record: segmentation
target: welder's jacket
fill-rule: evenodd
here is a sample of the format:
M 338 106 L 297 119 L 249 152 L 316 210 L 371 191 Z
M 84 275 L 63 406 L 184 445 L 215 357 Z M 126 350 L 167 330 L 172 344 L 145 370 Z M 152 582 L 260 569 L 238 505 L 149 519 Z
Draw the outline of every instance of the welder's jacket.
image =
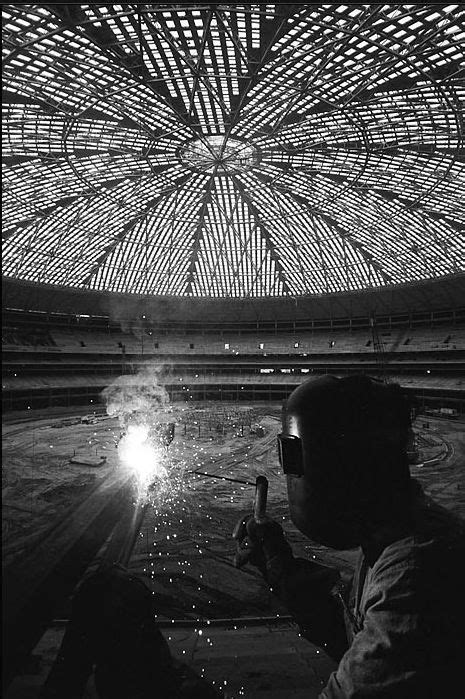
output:
M 344 594 L 341 583 L 333 585 L 334 573 L 295 558 L 295 576 L 282 586 L 282 596 L 295 615 L 304 636 L 326 650 L 339 664 L 320 696 L 321 699 L 374 698 L 443 698 L 461 696 L 462 666 L 465 662 L 465 530 L 462 522 L 418 492 L 414 506 L 414 523 L 409 534 L 384 546 L 365 551 L 361 556 L 348 594 Z M 302 604 L 303 580 L 307 577 L 306 598 Z M 342 604 L 337 608 L 334 604 L 336 596 Z M 327 594 L 331 583 L 333 595 Z

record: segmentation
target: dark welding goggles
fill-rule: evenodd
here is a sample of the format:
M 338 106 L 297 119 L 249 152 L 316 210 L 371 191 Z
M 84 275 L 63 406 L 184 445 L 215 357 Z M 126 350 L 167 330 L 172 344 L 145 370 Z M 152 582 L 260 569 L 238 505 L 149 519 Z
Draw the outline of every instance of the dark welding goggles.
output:
M 290 475 L 303 476 L 304 474 L 303 456 L 302 449 L 302 443 L 299 437 L 282 433 L 277 435 L 279 461 L 285 475 Z

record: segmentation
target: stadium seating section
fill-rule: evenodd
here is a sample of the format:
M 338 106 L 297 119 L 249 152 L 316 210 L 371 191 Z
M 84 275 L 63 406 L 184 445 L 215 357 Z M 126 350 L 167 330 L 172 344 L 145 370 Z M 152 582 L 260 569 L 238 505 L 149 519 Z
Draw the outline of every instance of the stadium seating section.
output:
M 74 316 L 56 316 L 7 310 L 4 314 L 2 331 L 3 365 L 3 408 L 7 410 L 23 410 L 63 405 L 99 405 L 101 390 L 122 375 L 130 375 L 133 382 L 155 380 L 165 387 L 172 400 L 205 400 L 214 399 L 281 400 L 307 376 L 328 373 L 339 375 L 361 372 L 399 382 L 428 403 L 439 403 L 463 409 L 465 343 L 465 313 L 458 311 L 432 314 L 428 317 L 384 317 L 381 321 L 366 319 L 343 319 L 289 323 L 245 324 L 240 326 L 160 324 L 155 326 L 140 322 L 134 327 L 113 323 L 109 319 Z

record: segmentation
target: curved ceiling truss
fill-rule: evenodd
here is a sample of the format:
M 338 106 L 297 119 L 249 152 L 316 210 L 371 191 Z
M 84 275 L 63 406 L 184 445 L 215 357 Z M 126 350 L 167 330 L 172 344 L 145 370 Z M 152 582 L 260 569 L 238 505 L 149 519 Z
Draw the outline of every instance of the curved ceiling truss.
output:
M 295 296 L 353 290 L 439 277 L 465 269 L 463 124 L 465 11 L 458 5 L 306 4 L 192 5 L 188 4 L 50 5 L 3 5 L 4 155 L 3 193 L 4 275 L 21 279 L 88 289 L 147 294 L 226 297 Z

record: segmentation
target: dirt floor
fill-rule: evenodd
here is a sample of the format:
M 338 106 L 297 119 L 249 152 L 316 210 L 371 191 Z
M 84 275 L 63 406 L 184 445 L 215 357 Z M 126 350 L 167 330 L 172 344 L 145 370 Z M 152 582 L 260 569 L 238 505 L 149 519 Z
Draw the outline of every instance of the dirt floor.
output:
M 276 435 L 280 429 L 280 405 L 229 405 L 208 406 L 179 404 L 170 407 L 167 420 L 175 422 L 175 437 L 170 446 L 160 452 L 169 476 L 156 480 L 148 495 L 149 504 L 129 565 L 132 571 L 145 577 L 157 598 L 159 621 L 188 620 L 205 628 L 224 619 L 233 633 L 235 620 L 268 617 L 285 619 L 287 612 L 273 597 L 259 574 L 252 568 L 237 570 L 232 563 L 235 547 L 231 534 L 238 517 L 252 511 L 255 486 L 220 479 L 225 477 L 254 483 L 257 475 L 265 474 L 269 481 L 268 514 L 282 524 L 295 553 L 350 574 L 357 556 L 357 551 L 340 552 L 313 545 L 289 521 L 285 483 L 279 467 L 276 448 Z M 3 503 L 2 521 L 4 565 L 12 566 L 57 526 L 65 526 L 70 511 L 85 500 L 108 477 L 121 467 L 117 451 L 120 429 L 116 418 L 100 418 L 87 424 L 76 417 L 47 419 L 6 426 L 3 435 L 2 497 Z M 415 426 L 419 456 L 411 471 L 429 494 L 446 507 L 465 518 L 463 467 L 465 450 L 464 421 L 418 418 Z M 213 626 L 211 636 L 199 639 L 196 632 L 174 631 L 170 638 L 181 657 L 184 634 L 196 644 L 198 658 L 192 651 L 193 666 L 204 663 L 207 653 L 215 657 Z M 225 676 L 225 668 L 231 666 L 231 657 L 219 648 L 217 673 L 212 663 L 213 677 Z M 238 629 L 229 648 L 248 646 L 247 633 Z M 100 466 L 71 463 L 73 457 L 97 460 L 104 455 L 106 460 Z M 249 678 L 242 674 L 242 686 L 253 687 L 254 668 Z M 329 660 L 324 655 L 317 658 L 331 669 Z M 296 639 L 296 654 L 304 653 Z M 286 629 L 283 637 L 286 642 L 291 631 Z M 211 478 L 193 471 L 219 476 Z M 224 636 L 218 636 L 218 643 L 224 644 Z M 257 688 L 255 692 L 247 696 L 261 696 Z M 254 675 L 261 681 L 265 674 Z
M 2 455 L 2 528 L 3 564 L 11 565 L 17 557 L 22 557 L 68 516 L 71 509 L 81 503 L 118 464 L 113 427 L 105 420 L 95 424 L 81 422 L 81 417 L 64 419 L 60 418 L 34 420 L 3 426 Z M 102 466 L 96 466 L 71 463 L 71 458 L 80 456 L 97 462 L 97 454 L 106 458 Z

